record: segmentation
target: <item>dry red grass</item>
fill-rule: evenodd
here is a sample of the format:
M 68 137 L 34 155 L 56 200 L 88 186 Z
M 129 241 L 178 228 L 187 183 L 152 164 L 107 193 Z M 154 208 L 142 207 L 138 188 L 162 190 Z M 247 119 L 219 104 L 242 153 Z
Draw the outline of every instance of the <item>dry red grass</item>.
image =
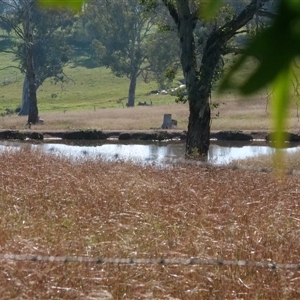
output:
M 179 165 L 163 169 L 152 166 L 139 166 L 123 162 L 109 163 L 98 160 L 74 161 L 28 150 L 1 153 L 0 164 L 1 173 L 0 184 L 0 253 L 56 255 L 73 255 L 99 257 L 123 257 L 152 258 L 193 257 L 276 262 L 281 263 L 299 263 L 300 253 L 299 237 L 300 229 L 299 185 L 300 177 L 292 175 L 279 179 L 268 173 L 195 166 L 191 165 Z M 250 267 L 132 265 L 32 262 L 2 260 L 0 270 L 0 299 L 300 299 L 300 281 L 299 270 L 273 270 Z

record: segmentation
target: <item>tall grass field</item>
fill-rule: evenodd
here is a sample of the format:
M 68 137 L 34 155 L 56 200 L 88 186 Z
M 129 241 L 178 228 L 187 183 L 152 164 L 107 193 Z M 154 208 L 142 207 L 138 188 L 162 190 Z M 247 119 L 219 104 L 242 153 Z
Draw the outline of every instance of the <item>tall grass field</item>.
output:
M 1 170 L 0 193 L 0 245 L 1 253 L 122 258 L 187 258 L 196 257 L 205 259 L 244 260 L 283 263 L 299 263 L 300 251 L 298 238 L 300 229 L 299 186 L 299 176 L 290 176 L 279 179 L 268 173 L 185 165 L 177 165 L 167 168 L 160 168 L 153 166 L 140 166 L 121 162 L 109 163 L 99 160 L 71 161 L 64 158 L 24 149 L 1 153 L 0 166 Z M 274 270 L 264 268 L 235 266 L 147 265 L 100 264 L 90 263 L 35 262 L 2 260 L 0 270 L 0 299 L 252 299 L 298 299 L 300 295 L 299 271 L 282 269 Z

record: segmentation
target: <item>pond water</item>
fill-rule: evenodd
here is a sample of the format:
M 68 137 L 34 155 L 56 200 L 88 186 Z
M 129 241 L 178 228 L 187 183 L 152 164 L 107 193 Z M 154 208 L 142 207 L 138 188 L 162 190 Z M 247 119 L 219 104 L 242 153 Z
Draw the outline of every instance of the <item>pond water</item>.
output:
M 45 152 L 75 158 L 102 157 L 108 160 L 116 160 L 121 159 L 141 163 L 153 163 L 162 164 L 179 160 L 184 158 L 185 148 L 185 143 L 148 143 L 140 144 L 112 142 L 112 141 L 101 144 L 93 142 L 83 144 L 67 144 L 50 142 L 38 144 L 3 141 L 0 144 L 0 150 L 24 147 L 31 149 L 39 149 Z M 209 151 L 208 162 L 217 165 L 227 164 L 234 160 L 244 159 L 266 154 L 271 155 L 276 150 L 265 144 L 254 145 L 250 143 L 240 142 L 228 143 L 230 142 L 212 142 Z M 289 148 L 285 148 L 283 151 L 291 152 L 300 150 L 300 146 L 296 145 L 288 144 Z

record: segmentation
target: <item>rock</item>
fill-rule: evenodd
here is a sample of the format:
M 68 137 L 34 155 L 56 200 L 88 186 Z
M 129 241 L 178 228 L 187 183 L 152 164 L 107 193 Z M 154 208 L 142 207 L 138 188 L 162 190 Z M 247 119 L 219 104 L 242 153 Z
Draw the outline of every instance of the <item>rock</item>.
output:
M 43 134 L 38 132 L 33 132 L 29 134 L 29 138 L 31 139 L 38 140 L 43 140 L 44 138 Z
M 0 132 L 0 139 L 9 139 L 24 140 L 26 139 L 26 135 L 23 133 L 18 132 L 20 131 L 15 131 L 8 130 Z
M 120 140 L 128 140 L 132 139 L 132 135 L 128 133 L 121 133 L 118 138 Z
M 253 137 L 249 134 L 244 133 L 240 131 L 221 131 L 213 134 L 211 134 L 211 138 L 214 138 L 218 140 L 223 140 L 240 141 L 249 141 L 253 140 Z
M 164 131 L 160 131 L 156 133 L 156 140 L 160 141 L 170 139 L 170 135 L 169 137 L 168 132 Z
M 139 139 L 144 141 L 157 140 L 157 134 L 155 133 L 142 133 Z
M 151 89 L 150 94 L 158 94 L 159 92 L 159 90 L 152 90 Z
M 131 134 L 129 133 L 121 133 L 119 136 L 119 140 L 135 140 L 150 141 L 154 140 L 156 141 L 160 141 L 170 139 L 172 139 L 172 135 L 170 134 L 166 131 L 158 131 L 153 133 L 139 132 L 135 132 Z
M 7 115 L 11 115 L 15 112 L 14 111 L 8 108 L 5 108 L 5 114 Z
M 37 124 L 39 124 L 43 125 L 44 124 L 44 120 L 39 117 L 38 118 Z
M 139 140 L 143 134 L 143 133 L 136 132 L 131 134 L 131 138 L 134 140 Z
M 184 140 L 184 142 L 187 138 L 187 133 L 184 133 L 180 134 L 180 138 L 179 136 L 180 140 Z
M 83 131 L 78 131 L 68 132 L 64 133 L 63 138 L 63 139 L 72 140 L 101 140 L 106 139 L 108 138 L 108 134 L 101 132 L 103 131 L 91 130 L 81 130 Z
M 146 101 L 144 102 L 138 102 L 138 104 L 136 105 L 141 106 L 148 106 L 147 102 Z

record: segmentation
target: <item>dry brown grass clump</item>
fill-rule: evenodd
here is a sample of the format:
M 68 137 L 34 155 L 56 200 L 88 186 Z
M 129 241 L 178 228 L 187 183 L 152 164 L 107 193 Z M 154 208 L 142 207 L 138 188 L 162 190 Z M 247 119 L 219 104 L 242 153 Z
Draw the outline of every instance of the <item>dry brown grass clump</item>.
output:
M 112 108 L 83 111 L 75 111 L 40 113 L 45 122 L 43 125 L 38 125 L 32 126 L 32 129 L 41 130 L 61 130 L 84 129 L 93 128 L 105 130 L 144 130 L 153 127 L 157 128 L 161 126 L 163 122 L 163 115 L 168 113 L 172 114 L 172 117 L 178 121 L 178 129 L 182 130 L 187 128 L 188 116 L 188 109 L 187 105 L 181 104 L 171 104 L 173 105 L 143 106 L 139 106 L 131 108 Z M 0 128 L 24 129 L 25 125 L 27 122 L 27 117 L 11 116 L 0 119 Z
M 285 172 L 294 172 L 292 171 L 300 172 L 300 150 L 296 150 L 291 152 L 287 152 L 282 155 L 278 161 L 278 155 L 260 155 L 256 157 L 248 158 L 234 161 L 229 164 L 229 166 L 246 167 L 260 169 L 275 169 L 278 167 L 284 169 Z
M 164 114 L 172 114 L 172 118 L 178 121 L 177 130 L 187 130 L 189 112 L 188 109 L 188 104 L 174 104 L 146 106 L 139 106 L 132 108 L 111 108 L 81 111 L 51 112 L 46 112 L 40 111 L 40 116 L 46 122 L 42 125 L 36 125 L 31 128 L 35 130 L 61 130 L 84 129 L 92 128 L 106 130 L 144 130 L 152 128 L 159 128 L 162 124 Z M 212 130 L 271 130 L 269 112 L 266 108 L 266 98 L 264 95 L 260 97 L 254 97 L 250 99 L 242 99 L 232 96 L 229 98 L 213 99 L 214 102 L 220 103 L 220 108 L 212 110 Z M 0 118 L 0 129 L 24 129 L 28 117 L 20 117 L 15 115 Z M 298 132 L 299 123 L 295 107 L 292 107 L 289 122 L 289 129 L 295 132 Z M 220 113 L 219 117 L 215 117 L 216 113 Z
M 1 153 L 0 164 L 1 173 L 0 190 L 0 253 L 23 253 L 47 255 L 72 255 L 102 257 L 127 257 L 150 258 L 194 257 L 276 262 L 281 263 L 299 263 L 300 252 L 299 239 L 300 227 L 299 186 L 300 176 L 288 176 L 279 180 L 267 173 L 183 165 L 165 169 L 150 166 L 144 167 L 122 162 L 110 163 L 97 160 L 72 161 L 38 152 L 18 151 Z M 7 261 L 2 259 L 0 270 L 0 299 L 279 299 L 298 299 L 300 295 L 300 280 L 299 271 L 262 269 L 251 267 L 216 266 L 104 265 L 74 263 Z

